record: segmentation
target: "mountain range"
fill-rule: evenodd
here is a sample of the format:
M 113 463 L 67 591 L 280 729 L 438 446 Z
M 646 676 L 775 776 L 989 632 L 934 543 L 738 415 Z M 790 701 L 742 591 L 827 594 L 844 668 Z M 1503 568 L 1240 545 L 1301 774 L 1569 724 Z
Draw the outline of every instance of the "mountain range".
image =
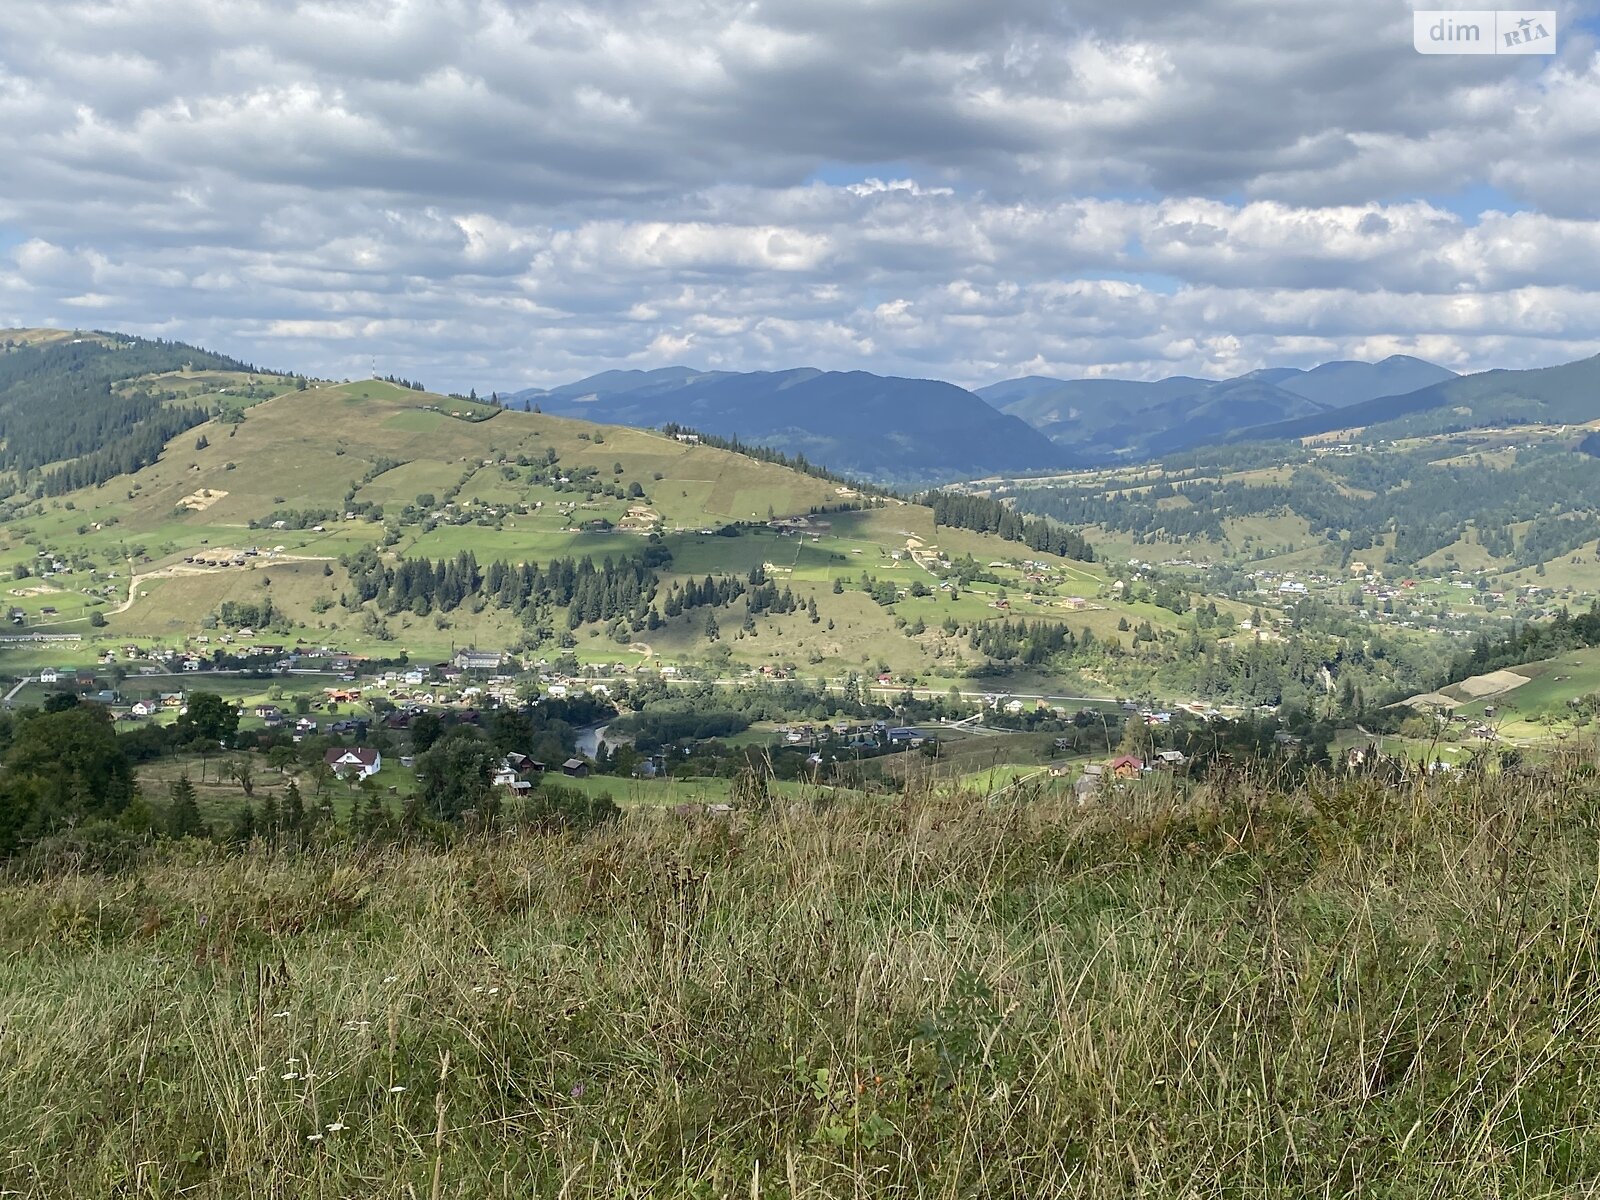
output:
M 605 423 L 656 427 L 671 424 L 771 447 L 847 473 L 886 483 L 925 483 L 986 474 L 1015 474 L 1146 458 L 1225 440 L 1241 431 L 1322 417 L 1331 411 L 1453 380 L 1453 371 L 1406 355 L 1375 362 L 1333 361 L 1311 369 L 1268 368 L 1223 381 L 1181 376 L 1158 380 L 1019 378 L 970 391 L 946 382 L 804 368 L 767 372 L 702 372 L 685 366 L 609 371 L 553 388 L 524 390 L 510 395 L 509 404 Z
M 1367 439 L 1446 433 L 1475 428 L 1536 423 L 1585 424 L 1600 419 L 1600 355 L 1555 366 L 1522 370 L 1492 370 L 1435 383 L 1404 394 L 1379 397 L 1356 404 L 1249 429 L 1227 440 L 1257 440 L 1314 436 L 1346 429 L 1362 429 Z
M 1019 473 L 1060 467 L 1065 460 L 1060 448 L 1020 418 L 999 412 L 969 391 L 947 382 L 805 368 L 768 372 L 695 372 L 683 366 L 647 371 L 609 371 L 558 388 L 525 390 L 509 397 L 512 405 L 609 424 L 652 427 L 675 424 L 776 449 L 841 472 L 886 483 L 918 483 L 993 472 Z
M 1266 368 L 1221 381 L 1179 376 L 1149 382 L 1114 379 L 1061 380 L 1038 376 L 1010 380 L 978 389 L 976 394 L 1004 413 L 1019 417 L 1062 446 L 1074 465 L 1092 465 L 1120 459 L 1138 460 L 1223 440 L 1238 432 L 1302 419 L 1313 421 L 1330 412 L 1457 379 L 1447 368 L 1399 354 L 1375 363 L 1336 360 L 1305 371 L 1294 368 Z

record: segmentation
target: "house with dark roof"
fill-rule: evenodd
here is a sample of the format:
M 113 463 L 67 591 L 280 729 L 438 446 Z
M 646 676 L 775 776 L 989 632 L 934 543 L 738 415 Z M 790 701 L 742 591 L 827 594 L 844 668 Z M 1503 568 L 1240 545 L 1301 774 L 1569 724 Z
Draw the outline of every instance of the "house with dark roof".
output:
M 325 762 L 339 777 L 359 779 L 373 776 L 382 769 L 381 753 L 377 749 L 369 747 L 356 747 L 342 748 L 336 747 L 328 750 L 325 755 Z

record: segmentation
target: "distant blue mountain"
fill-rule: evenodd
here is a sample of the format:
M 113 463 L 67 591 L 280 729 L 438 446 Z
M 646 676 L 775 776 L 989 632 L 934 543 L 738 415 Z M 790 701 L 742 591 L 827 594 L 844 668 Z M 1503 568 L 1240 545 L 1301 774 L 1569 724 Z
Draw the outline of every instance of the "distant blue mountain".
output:
M 1407 393 L 1457 378 L 1450 370 L 1409 356 L 1393 356 L 1376 363 L 1337 361 L 1306 370 L 1285 367 L 1267 368 L 1222 381 L 1179 376 L 1153 381 L 1108 379 L 1056 380 L 1035 375 L 978 388 L 976 394 L 1009 415 L 1018 416 L 1059 444 L 1076 464 L 1140 459 L 1234 438 L 1251 427 L 1301 420 L 1313 422 L 1332 410 Z
M 610 371 L 558 387 L 517 392 L 507 398 L 512 407 L 540 407 L 542 411 L 606 423 L 656 428 L 671 423 L 800 455 L 836 471 L 884 483 L 919 484 L 994 473 L 1020 473 L 1066 466 L 1069 456 L 1021 418 L 1002 413 L 967 390 L 946 382 L 804 368 L 770 372 L 696 372 L 684 366 L 648 371 Z

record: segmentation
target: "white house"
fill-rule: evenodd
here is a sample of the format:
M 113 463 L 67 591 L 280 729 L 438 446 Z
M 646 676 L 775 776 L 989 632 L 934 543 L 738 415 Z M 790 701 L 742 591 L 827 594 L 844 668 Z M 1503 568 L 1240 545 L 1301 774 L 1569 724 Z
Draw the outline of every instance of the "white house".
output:
M 39 677 L 40 683 L 53 684 L 59 682 L 60 674 L 58 669 L 52 667 L 42 668 Z
M 364 778 L 377 774 L 381 768 L 381 753 L 374 748 L 366 747 L 354 747 L 350 748 L 334 748 L 326 751 L 325 761 L 340 777 Z

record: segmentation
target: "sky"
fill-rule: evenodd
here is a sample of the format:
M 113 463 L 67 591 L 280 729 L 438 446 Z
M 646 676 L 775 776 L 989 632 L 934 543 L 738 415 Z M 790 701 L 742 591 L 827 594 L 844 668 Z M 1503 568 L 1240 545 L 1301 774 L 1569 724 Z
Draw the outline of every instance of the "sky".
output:
M 1600 353 L 1600 0 L 1559 8 L 1557 56 L 1422 56 L 1413 51 L 1411 6 L 1391 0 L 1071 0 L 213 0 L 4 0 L 0 31 L 0 325 L 96 328 L 175 338 L 323 378 L 401 375 L 440 390 L 511 391 L 621 367 L 860 369 L 977 385 L 1026 374 L 1152 378 L 1412 353 L 1460 370 L 1545 365 Z

